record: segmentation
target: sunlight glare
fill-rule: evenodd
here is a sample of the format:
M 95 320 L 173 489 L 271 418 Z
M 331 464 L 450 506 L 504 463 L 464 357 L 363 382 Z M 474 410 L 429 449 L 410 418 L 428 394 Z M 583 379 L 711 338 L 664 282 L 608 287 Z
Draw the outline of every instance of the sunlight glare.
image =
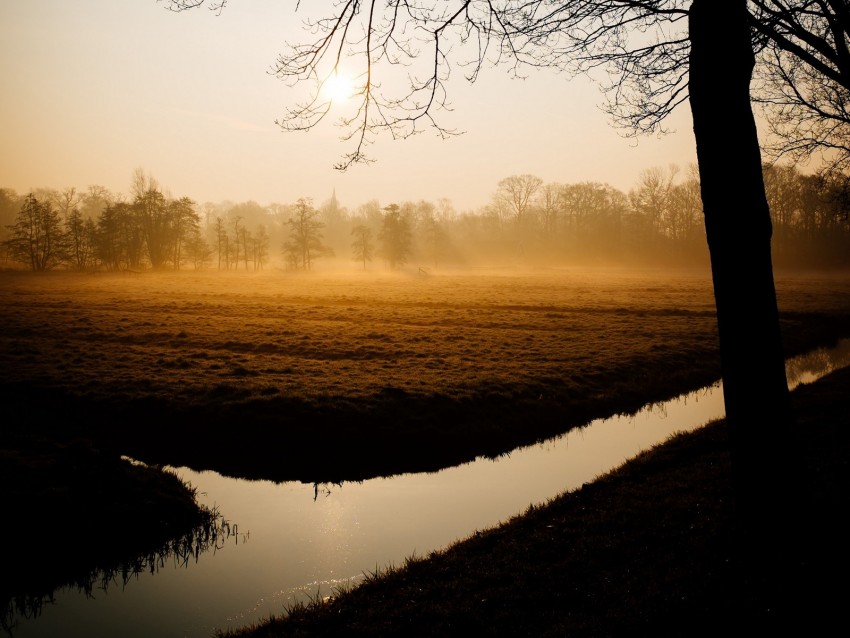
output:
M 325 80 L 322 90 L 327 98 L 334 102 L 338 102 L 347 100 L 354 96 L 355 90 L 354 84 L 351 78 L 344 74 L 340 73 L 334 73 Z

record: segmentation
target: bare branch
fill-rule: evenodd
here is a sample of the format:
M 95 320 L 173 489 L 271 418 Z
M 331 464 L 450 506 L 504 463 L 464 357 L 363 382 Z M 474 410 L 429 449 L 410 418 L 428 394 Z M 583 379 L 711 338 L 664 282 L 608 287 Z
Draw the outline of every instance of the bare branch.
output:
M 450 111 L 449 94 L 452 67 L 463 69 L 466 81 L 475 82 L 485 68 L 504 66 L 512 77 L 524 78 L 530 69 L 547 68 L 571 77 L 583 73 L 601 84 L 605 100 L 604 109 L 627 135 L 665 133 L 664 120 L 689 98 L 689 37 L 686 23 L 692 0 L 382 0 L 334 0 L 322 18 L 304 21 L 306 40 L 286 45 L 270 72 L 290 86 L 308 86 L 308 97 L 286 107 L 276 123 L 286 131 L 307 131 L 321 124 L 334 111 L 346 113 L 335 120 L 342 130 L 340 138 L 354 146 L 335 166 L 340 170 L 371 161 L 365 151 L 381 134 L 399 140 L 431 129 L 444 139 L 461 133 L 443 124 L 442 113 Z M 850 9 L 846 0 L 748 0 L 754 46 L 760 53 L 755 98 L 771 119 L 771 152 L 804 158 L 819 148 L 850 153 L 847 107 L 850 84 Z M 338 105 L 324 89 L 331 79 L 346 71 L 357 80 L 354 98 Z M 228 0 L 157 0 L 176 12 L 204 6 L 219 14 Z

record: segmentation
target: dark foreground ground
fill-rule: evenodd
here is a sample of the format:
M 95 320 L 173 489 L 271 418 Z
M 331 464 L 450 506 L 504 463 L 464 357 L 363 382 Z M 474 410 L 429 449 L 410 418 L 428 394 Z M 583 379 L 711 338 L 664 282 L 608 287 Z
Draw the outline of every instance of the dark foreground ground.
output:
M 37 616 L 59 588 L 69 585 L 88 593 L 120 587 L 139 572 L 153 571 L 168 558 L 187 560 L 216 543 L 227 525 L 216 512 L 198 505 L 195 490 L 181 481 L 174 473 L 130 463 L 94 447 L 91 441 L 78 438 L 55 439 L 4 432 L 0 438 L 0 483 L 3 513 L 0 534 L 2 565 L 0 569 L 0 628 L 15 637 L 15 618 Z
M 848 560 L 846 510 L 850 493 L 850 369 L 845 369 L 793 392 L 798 421 L 796 472 L 801 478 L 805 502 L 797 508 L 789 501 L 789 520 L 801 521 L 795 541 L 777 551 L 769 571 L 753 573 L 743 552 L 731 489 L 726 425 L 723 421 L 675 437 L 577 491 L 567 493 L 492 530 L 480 532 L 448 549 L 377 574 L 359 587 L 322 602 L 290 610 L 290 616 L 235 634 L 241 636 L 702 636 L 747 630 L 749 635 L 834 635 L 846 622 Z

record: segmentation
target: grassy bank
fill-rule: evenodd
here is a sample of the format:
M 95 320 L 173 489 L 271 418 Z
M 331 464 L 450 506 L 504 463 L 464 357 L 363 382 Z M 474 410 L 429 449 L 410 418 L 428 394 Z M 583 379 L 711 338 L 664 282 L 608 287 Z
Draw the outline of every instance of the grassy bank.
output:
M 30 435 L 14 436 L 0 432 L 0 483 L 3 495 L 4 522 L 0 529 L 0 546 L 5 548 L 0 590 L 0 628 L 14 626 L 15 616 L 37 616 L 56 590 L 67 585 L 87 592 L 119 586 L 137 573 L 156 569 L 158 563 L 172 557 L 191 556 L 209 546 L 221 531 L 221 518 L 215 513 L 197 504 L 195 491 L 171 472 L 133 464 L 92 447 L 88 441 L 71 437 L 49 440 Z
M 543 272 L 370 277 L 296 276 L 218 272 L 126 275 L 52 273 L 43 277 L 0 272 L 0 402 L 19 415 L 8 427 L 60 437 L 72 422 L 76 435 L 95 441 L 98 447 L 156 464 L 211 469 L 233 476 L 312 482 L 333 482 L 445 467 L 483 455 L 496 456 L 598 418 L 631 411 L 716 381 L 720 374 L 711 279 L 706 271 L 629 271 L 618 269 L 569 269 Z M 791 356 L 850 334 L 850 277 L 795 274 L 777 277 L 787 355 Z
M 761 635 L 780 629 L 807 635 L 823 635 L 844 624 L 844 577 L 850 564 L 843 511 L 850 495 L 850 368 L 794 391 L 793 399 L 799 422 L 797 470 L 807 497 L 801 510 L 787 512 L 805 522 L 795 545 L 777 557 L 774 575 L 752 574 L 745 569 L 732 495 L 725 421 L 715 422 L 690 434 L 678 435 L 576 491 L 566 493 L 493 529 L 481 531 L 449 548 L 380 572 L 349 592 L 335 592 L 331 599 L 291 609 L 289 615 L 225 636 L 247 638 L 282 636 L 636 636 L 715 636 L 722 632 L 745 630 Z

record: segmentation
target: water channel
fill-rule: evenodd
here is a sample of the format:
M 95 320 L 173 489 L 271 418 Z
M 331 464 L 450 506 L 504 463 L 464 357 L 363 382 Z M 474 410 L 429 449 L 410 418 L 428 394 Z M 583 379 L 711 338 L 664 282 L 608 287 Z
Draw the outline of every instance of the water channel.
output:
M 411 555 L 421 556 L 523 512 L 531 503 L 541 503 L 563 491 L 576 488 L 677 432 L 691 430 L 723 415 L 722 386 L 718 384 L 665 403 L 647 407 L 637 414 L 595 421 L 582 428 L 543 443 L 518 450 L 496 460 L 483 459 L 434 473 L 410 474 L 349 484 L 324 486 L 229 479 L 213 472 L 196 472 L 179 467 L 178 474 L 200 490 L 202 503 L 216 508 L 238 527 L 223 543 L 183 565 L 168 561 L 159 568 L 87 595 L 71 587 L 56 592 L 54 601 L 34 618 L 18 618 L 10 634 L 18 638 L 123 636 L 207 638 L 217 629 L 241 627 L 280 613 L 291 601 L 330 594 L 338 586 L 358 583 L 366 573 L 401 563 Z M 850 365 L 850 339 L 844 339 L 836 348 L 817 351 L 788 361 L 789 385 L 812 381 L 834 369 Z

